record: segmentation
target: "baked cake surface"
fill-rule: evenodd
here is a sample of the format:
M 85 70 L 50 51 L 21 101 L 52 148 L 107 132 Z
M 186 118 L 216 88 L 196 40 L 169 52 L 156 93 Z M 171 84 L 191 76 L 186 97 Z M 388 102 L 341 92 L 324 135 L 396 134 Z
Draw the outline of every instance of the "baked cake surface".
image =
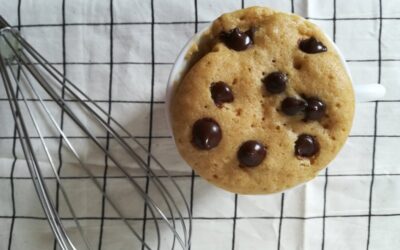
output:
M 172 97 L 171 106 L 171 120 L 175 142 L 182 157 L 197 173 L 210 182 L 228 191 L 245 194 L 258 194 L 278 192 L 305 182 L 315 177 L 337 154 L 344 143 L 351 128 L 354 112 L 354 95 L 351 81 L 334 47 L 318 27 L 299 16 L 275 11 L 267 8 L 252 7 L 223 15 L 214 21 L 206 36 L 209 41 L 210 50 L 195 63 L 183 77 Z

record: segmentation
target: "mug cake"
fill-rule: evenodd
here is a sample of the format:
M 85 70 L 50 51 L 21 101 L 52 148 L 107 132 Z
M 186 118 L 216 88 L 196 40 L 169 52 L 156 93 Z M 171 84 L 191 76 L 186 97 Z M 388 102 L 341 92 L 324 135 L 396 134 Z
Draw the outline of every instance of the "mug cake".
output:
M 202 36 L 202 43 L 194 45 L 187 55 L 187 60 L 191 61 L 190 67 L 185 71 L 175 89 L 170 104 L 170 117 L 174 138 L 179 152 L 185 161 L 201 176 L 210 182 L 228 191 L 244 194 L 266 194 L 282 191 L 308 181 L 316 176 L 337 154 L 342 147 L 350 131 L 354 114 L 354 94 L 351 80 L 333 44 L 317 26 L 297 15 L 280 12 L 261 7 L 253 7 L 221 15 Z

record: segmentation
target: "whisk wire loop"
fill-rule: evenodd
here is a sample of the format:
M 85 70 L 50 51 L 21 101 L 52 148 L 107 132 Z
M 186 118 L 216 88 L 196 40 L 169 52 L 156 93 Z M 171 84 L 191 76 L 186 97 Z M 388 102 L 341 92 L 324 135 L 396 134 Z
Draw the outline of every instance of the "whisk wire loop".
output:
M 189 249 L 192 230 L 190 208 L 183 192 L 174 178 L 154 155 L 150 153 L 142 143 L 109 114 L 51 64 L 20 35 L 18 31 L 11 28 L 4 19 L 0 17 L 0 70 L 23 153 L 37 194 L 52 231 L 61 249 L 93 249 L 93 245 L 84 227 L 80 222 L 77 211 L 67 189 L 63 184 L 63 178 L 57 170 L 54 157 L 51 148 L 46 141 L 46 133 L 50 131 L 59 136 L 79 169 L 83 171 L 136 240 L 146 249 L 166 249 L 163 244 L 166 238 L 162 235 L 160 221 L 172 234 L 172 240 L 168 244 L 171 249 Z M 85 135 L 93 146 L 111 162 L 130 186 L 132 191 L 146 204 L 155 228 L 153 232 L 155 236 L 155 242 L 147 242 L 144 238 L 132 224 L 132 218 L 128 218 L 122 211 L 127 208 L 117 205 L 119 196 L 113 195 L 104 188 L 94 173 L 92 168 L 80 154 L 67 134 L 58 123 L 56 118 L 49 105 L 50 101 L 56 103 L 59 107 Z M 39 139 L 45 158 L 59 187 L 67 209 L 71 215 L 80 238 L 79 243 L 70 233 L 52 199 L 42 171 L 44 165 L 37 150 L 33 145 L 33 138 Z M 106 133 L 113 142 L 120 148 L 117 153 L 102 144 L 101 137 L 96 134 L 94 127 Z M 138 171 L 144 176 L 148 177 L 154 188 L 154 193 L 147 192 L 138 181 L 139 176 L 130 174 L 131 170 Z M 145 154 L 151 161 L 147 163 L 139 153 Z M 121 154 L 130 160 L 126 163 L 117 154 Z M 41 118 L 46 118 L 46 126 L 41 125 Z M 79 111 L 86 115 L 84 119 L 78 116 Z M 138 168 L 133 169 L 129 167 L 133 162 Z M 140 151 L 136 150 L 131 145 L 132 141 Z M 31 126 L 37 137 L 31 134 Z M 21 99 L 16 95 L 17 91 L 21 94 Z M 172 187 L 168 186 L 166 182 L 172 183 Z M 79 106 L 78 111 L 72 104 Z M 59 94 L 62 88 L 63 95 Z M 43 94 L 49 97 L 44 99 Z

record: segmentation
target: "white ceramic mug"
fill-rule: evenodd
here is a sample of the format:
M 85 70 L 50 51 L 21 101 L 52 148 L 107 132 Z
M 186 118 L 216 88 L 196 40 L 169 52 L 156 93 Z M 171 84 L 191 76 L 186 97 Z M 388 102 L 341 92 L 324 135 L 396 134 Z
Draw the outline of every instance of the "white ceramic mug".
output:
M 180 81 L 183 76 L 184 71 L 188 66 L 189 61 L 185 58 L 187 53 L 191 49 L 192 45 L 198 43 L 203 34 L 211 27 L 209 26 L 194 35 L 186 44 L 180 52 L 174 64 L 169 77 L 167 85 L 166 96 L 166 117 L 169 128 L 172 135 L 172 131 L 170 119 L 170 104 L 172 95 Z M 355 94 L 356 102 L 366 102 L 373 101 L 377 100 L 381 98 L 385 95 L 385 89 L 383 85 L 375 83 L 365 84 L 355 84 L 353 83 L 349 68 L 342 54 L 333 41 L 325 34 L 328 39 L 333 45 L 338 54 L 352 82 Z

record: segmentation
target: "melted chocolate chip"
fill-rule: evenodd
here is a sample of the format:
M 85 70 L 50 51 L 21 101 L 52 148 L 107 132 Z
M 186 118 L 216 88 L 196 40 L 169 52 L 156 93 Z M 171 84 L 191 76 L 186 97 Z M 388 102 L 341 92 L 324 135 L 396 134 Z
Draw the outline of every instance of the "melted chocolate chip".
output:
M 283 92 L 286 88 L 286 84 L 288 80 L 288 79 L 287 75 L 281 72 L 273 72 L 271 73 L 263 79 L 264 86 L 269 93 L 274 94 L 278 94 Z
M 245 50 L 251 46 L 253 44 L 252 35 L 253 34 L 251 30 L 246 32 L 242 32 L 237 28 L 233 29 L 228 32 L 222 32 L 221 34 L 221 38 L 225 45 L 230 48 L 237 51 L 241 51 Z
M 219 146 L 218 145 L 222 138 L 222 133 L 221 129 L 219 125 L 216 121 L 211 118 L 204 118 L 197 120 L 194 124 L 192 130 L 192 142 L 198 149 L 205 150 L 209 150 L 217 146 Z
M 306 53 L 312 54 L 326 52 L 327 50 L 326 46 L 316 39 L 317 38 L 312 37 L 301 41 L 300 40 L 299 46 L 300 50 L 301 50 Z
M 307 105 L 308 104 L 304 101 L 303 100 L 291 97 L 288 97 L 284 99 L 281 104 L 281 109 L 283 113 L 289 116 L 293 116 L 305 110 Z
M 265 158 L 267 153 L 265 148 L 263 144 L 257 141 L 253 140 L 249 140 L 249 141 L 244 142 L 240 147 L 237 154 L 237 157 L 241 165 L 241 166 L 250 167 L 254 167 L 259 165 Z
M 319 152 L 319 144 L 315 137 L 311 135 L 307 134 L 301 134 L 298 138 L 295 143 L 295 153 L 297 156 L 306 157 L 311 157 L 315 155 Z
M 309 97 L 311 98 L 306 98 L 307 103 L 307 107 L 305 111 L 305 119 L 306 121 L 313 120 L 320 120 L 324 115 L 326 110 L 326 106 L 324 102 L 319 99 L 315 97 Z
M 234 101 L 234 97 L 232 91 L 229 86 L 225 83 L 220 81 L 221 82 L 212 83 L 210 88 L 211 94 L 211 96 L 216 106 L 221 107 L 223 103 L 229 103 Z

